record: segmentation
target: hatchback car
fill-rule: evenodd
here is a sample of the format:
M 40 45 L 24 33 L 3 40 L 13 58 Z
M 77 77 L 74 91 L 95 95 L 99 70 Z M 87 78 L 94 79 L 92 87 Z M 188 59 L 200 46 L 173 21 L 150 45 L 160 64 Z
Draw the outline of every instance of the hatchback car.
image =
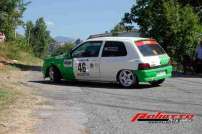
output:
M 62 79 L 69 80 L 90 81 L 111 82 L 115 82 L 119 83 L 122 87 L 131 87 L 138 84 L 140 82 L 148 82 L 154 85 L 158 85 L 162 83 L 166 78 L 171 77 L 172 71 L 172 66 L 169 64 L 170 58 L 156 40 L 147 38 L 127 37 L 102 37 L 98 38 L 90 39 L 74 48 L 71 52 L 61 55 L 53 57 L 46 58 L 44 61 L 43 70 L 44 77 L 50 77 L 51 81 L 57 82 Z

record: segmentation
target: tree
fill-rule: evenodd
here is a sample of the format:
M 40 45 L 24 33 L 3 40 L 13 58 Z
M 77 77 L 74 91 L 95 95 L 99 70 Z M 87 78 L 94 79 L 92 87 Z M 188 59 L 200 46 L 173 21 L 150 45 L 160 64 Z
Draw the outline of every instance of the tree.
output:
M 125 25 L 125 24 L 121 22 L 122 23 L 117 24 L 113 29 L 112 31 L 111 29 L 111 32 L 113 36 L 117 36 L 118 33 L 123 32 L 128 32 L 132 30 L 133 28 L 133 26 Z
M 123 32 L 127 31 L 125 26 L 122 24 L 120 23 L 116 25 L 113 29 L 114 30 L 111 30 L 113 36 L 116 36 L 119 32 Z
M 71 43 L 67 43 L 61 46 L 56 47 L 58 48 L 54 48 L 54 51 L 52 52 L 52 56 L 55 56 L 70 52 L 75 46 L 76 45 Z
M 178 2 L 168 1 L 163 4 L 166 25 L 167 25 L 165 30 L 167 30 L 166 35 L 168 36 L 165 38 L 163 38 L 164 43 L 164 47 L 166 42 L 168 50 L 178 61 L 179 61 L 183 60 L 183 56 L 186 55 L 190 55 L 188 56 L 193 57 L 195 50 L 199 37 L 199 33 L 201 33 L 202 31 L 202 27 L 199 21 L 199 18 L 195 12 L 194 12 L 192 7 L 187 5 L 185 6 L 181 6 Z
M 27 45 L 30 46 L 31 41 L 32 43 L 31 39 L 33 39 L 32 35 L 33 37 L 33 33 L 34 25 L 32 21 L 28 21 L 25 25 L 25 36 L 27 41 Z
M 140 28 L 140 32 L 144 34 L 147 37 L 151 37 L 157 39 L 171 56 L 175 58 L 176 60 L 181 61 L 181 60 L 184 54 L 185 55 L 193 56 L 195 47 L 196 47 L 197 42 L 198 38 L 198 34 L 202 32 L 201 27 L 201 25 L 199 21 L 199 17 L 197 14 L 190 5 L 184 4 L 179 3 L 177 0 L 138 0 L 136 5 L 133 6 L 130 13 L 129 18 L 133 22 L 138 24 Z
M 178 2 L 179 2 L 184 5 L 184 6 L 188 4 L 189 5 L 193 7 L 198 7 L 202 5 L 202 1 L 200 0 L 178 0 Z
M 202 1 L 200 0 L 178 0 L 178 2 L 180 2 L 183 6 L 188 5 L 192 6 L 199 16 L 200 18 L 200 22 L 202 22 Z
M 49 31 L 47 30 L 47 26 L 43 18 L 39 18 L 34 25 L 31 21 L 28 21 L 26 24 L 26 26 L 25 33 L 27 42 L 29 43 L 27 44 L 30 44 L 32 48 L 35 55 L 39 57 L 42 57 L 47 54 L 48 49 L 48 45 L 53 42 L 53 40 L 51 36 L 50 35 Z
M 21 20 L 23 12 L 26 10 L 26 6 L 30 3 L 24 3 L 23 0 L 1 0 L 0 3 L 0 28 L 1 32 L 4 32 L 7 38 L 7 40 L 14 40 L 16 35 L 15 30 L 17 26 L 22 24 L 24 22 Z

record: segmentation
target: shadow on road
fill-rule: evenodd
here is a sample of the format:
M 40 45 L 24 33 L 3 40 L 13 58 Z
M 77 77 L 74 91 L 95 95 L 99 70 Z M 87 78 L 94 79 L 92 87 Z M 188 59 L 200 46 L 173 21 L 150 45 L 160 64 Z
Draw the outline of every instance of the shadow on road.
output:
M 9 63 L 4 61 L 0 61 L 0 63 L 5 64 L 3 65 L 7 65 L 18 68 L 19 69 L 22 71 L 41 71 L 41 66 L 28 65 L 16 63 Z
M 137 87 L 131 88 L 124 88 L 119 85 L 115 83 L 104 83 L 92 82 L 76 81 L 62 81 L 58 83 L 54 83 L 50 81 L 46 80 L 43 80 L 39 81 L 28 81 L 34 83 L 46 84 L 50 85 L 65 86 L 83 87 L 94 88 L 101 88 L 116 89 L 146 89 L 153 88 L 155 87 L 149 84 L 142 84 Z

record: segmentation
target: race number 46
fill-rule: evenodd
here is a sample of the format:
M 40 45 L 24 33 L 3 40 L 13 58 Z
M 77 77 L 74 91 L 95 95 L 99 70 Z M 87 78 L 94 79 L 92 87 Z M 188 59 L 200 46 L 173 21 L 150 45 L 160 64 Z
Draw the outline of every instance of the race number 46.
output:
M 86 64 L 84 63 L 79 63 L 78 66 L 78 71 L 84 73 L 86 72 Z

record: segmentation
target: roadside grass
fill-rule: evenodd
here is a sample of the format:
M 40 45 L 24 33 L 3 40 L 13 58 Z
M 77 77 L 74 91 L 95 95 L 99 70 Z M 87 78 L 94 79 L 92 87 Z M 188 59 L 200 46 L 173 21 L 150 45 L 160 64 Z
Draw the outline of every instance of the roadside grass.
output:
M 15 42 L 8 42 L 10 43 L 6 43 L 0 44 L 0 61 L 3 60 L 9 60 L 17 62 L 22 64 L 31 65 L 41 65 L 42 61 L 42 60 L 34 56 L 34 54 L 32 52 L 30 47 L 24 47 L 19 45 Z
M 23 70 L 21 71 L 31 70 L 34 66 L 36 69 L 36 67 L 40 68 L 42 64 L 42 59 L 35 57 L 33 53 L 32 52 L 31 48 L 27 46 L 23 46 L 22 44 L 19 44 L 15 42 L 10 42 L 6 43 L 0 43 L 0 73 L 7 73 L 13 71 L 18 71 Z

